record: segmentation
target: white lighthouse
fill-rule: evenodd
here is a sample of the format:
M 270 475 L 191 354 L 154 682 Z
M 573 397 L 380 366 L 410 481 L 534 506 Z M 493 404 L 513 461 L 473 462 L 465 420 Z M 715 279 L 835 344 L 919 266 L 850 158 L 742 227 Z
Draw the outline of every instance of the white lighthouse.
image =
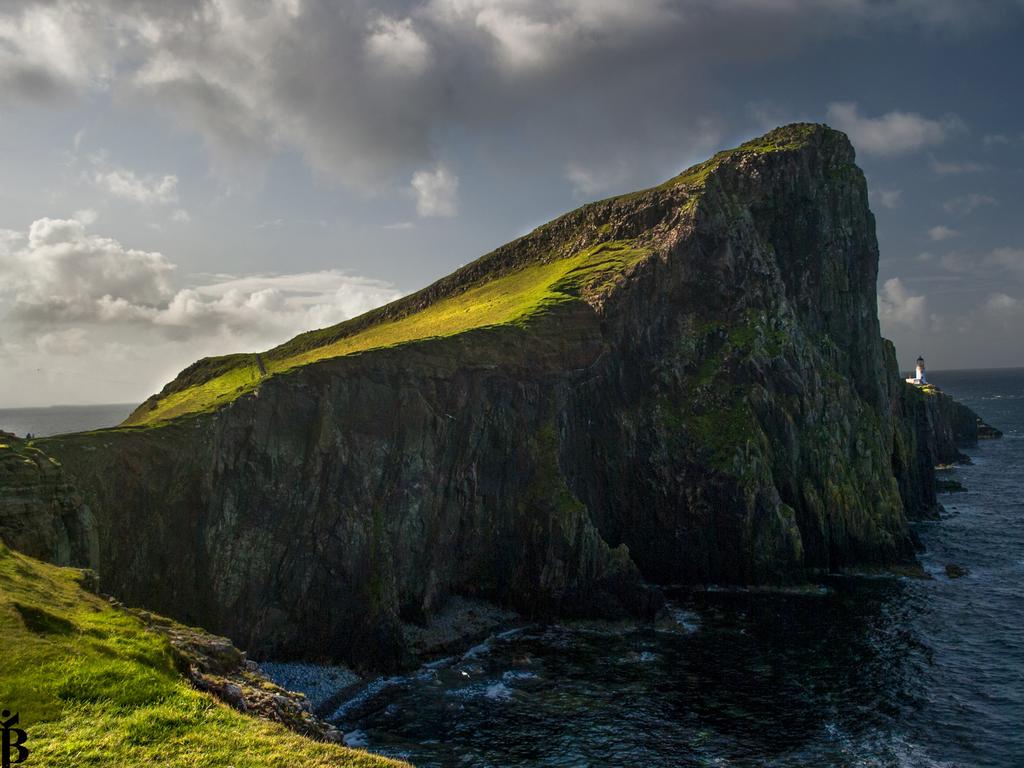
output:
M 905 380 L 909 383 L 920 385 L 923 385 L 927 383 L 926 378 L 926 371 L 925 362 L 922 356 L 918 356 L 916 363 L 915 377 Z

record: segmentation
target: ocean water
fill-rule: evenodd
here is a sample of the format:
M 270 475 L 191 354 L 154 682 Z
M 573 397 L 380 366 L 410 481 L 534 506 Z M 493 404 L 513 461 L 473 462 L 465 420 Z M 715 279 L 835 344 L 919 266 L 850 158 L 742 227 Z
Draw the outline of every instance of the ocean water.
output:
M 489 639 L 466 654 L 433 663 L 408 676 L 375 680 L 338 705 L 331 718 L 346 731 L 350 744 L 429 766 L 858 766 L 1020 768 L 1024 758 L 1024 370 L 933 372 L 929 378 L 1005 432 L 1004 438 L 967 451 L 975 463 L 951 471 L 969 490 L 940 497 L 946 511 L 940 520 L 916 525 L 927 550 L 921 558 L 930 578 L 842 578 L 800 593 L 772 595 L 732 591 L 672 594 L 670 618 L 654 626 L 579 624 L 523 627 Z M 947 577 L 947 563 L 968 569 L 964 578 Z
M 10 408 L 0 408 L 0 430 L 13 433 L 23 437 L 29 433 L 38 436 L 46 436 L 70 432 L 82 431 L 115 426 L 122 421 L 133 411 L 137 404 L 109 404 L 105 405 L 71 406 L 58 406 L 14 409 Z

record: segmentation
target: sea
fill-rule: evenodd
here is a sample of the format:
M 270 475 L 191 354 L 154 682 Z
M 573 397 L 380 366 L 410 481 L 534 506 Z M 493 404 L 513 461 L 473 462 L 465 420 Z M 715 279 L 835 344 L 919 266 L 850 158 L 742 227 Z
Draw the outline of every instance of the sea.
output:
M 1024 369 L 930 372 L 929 379 L 1005 433 L 966 451 L 973 461 L 943 474 L 968 490 L 939 496 L 944 510 L 937 521 L 914 524 L 926 550 L 920 555 L 927 577 L 849 577 L 782 594 L 731 590 L 670 591 L 668 615 L 655 624 L 583 622 L 517 626 L 492 636 L 465 652 L 431 662 L 412 673 L 358 684 L 330 706 L 329 718 L 343 730 L 348 744 L 409 761 L 418 767 L 775 766 L 822 766 L 936 768 L 1019 768 L 1024 765 Z M 40 435 L 114 425 L 132 406 L 0 410 L 0 429 Z M 967 572 L 958 578 L 946 574 L 950 564 Z
M 105 404 L 101 405 L 37 407 L 29 408 L 0 408 L 0 431 L 5 431 L 23 437 L 29 434 L 40 437 L 71 432 L 77 432 L 115 426 L 125 419 L 139 404 Z

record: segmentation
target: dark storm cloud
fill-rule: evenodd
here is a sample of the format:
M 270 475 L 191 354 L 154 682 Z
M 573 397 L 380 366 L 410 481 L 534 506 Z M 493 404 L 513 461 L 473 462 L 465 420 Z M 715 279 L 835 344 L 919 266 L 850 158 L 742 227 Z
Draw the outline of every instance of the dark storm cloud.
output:
M 610 152 L 627 165 L 645 153 L 700 153 L 720 141 L 721 120 L 716 117 L 707 74 L 723 61 L 757 63 L 814 37 L 848 34 L 881 21 L 955 29 L 988 22 L 1021 7 L 1015 2 L 964 3 L 939 0 L 883 3 L 866 0 L 738 0 L 675 2 L 656 0 L 434 0 L 378 4 L 321 0 L 194 0 L 172 3 L 151 0 L 52 0 L 43 3 L 14 1 L 0 11 L 0 84 L 9 94 L 54 97 L 69 90 L 104 89 L 147 95 L 204 138 L 218 163 L 231 167 L 244 166 L 283 148 L 298 150 L 316 173 L 369 191 L 381 189 L 436 161 L 438 137 L 455 127 L 481 132 L 481 149 L 498 151 L 503 132 L 524 143 L 540 158 L 571 158 L 581 189 L 596 189 L 595 164 L 605 165 Z M 614 181 L 606 166 L 599 173 Z

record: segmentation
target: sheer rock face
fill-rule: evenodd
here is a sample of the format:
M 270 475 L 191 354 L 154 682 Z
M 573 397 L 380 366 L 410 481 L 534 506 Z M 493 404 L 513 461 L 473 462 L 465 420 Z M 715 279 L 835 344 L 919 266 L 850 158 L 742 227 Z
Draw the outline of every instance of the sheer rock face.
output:
M 401 621 L 422 621 L 454 594 L 491 599 L 530 615 L 650 613 L 659 595 L 644 583 L 793 581 L 819 570 L 895 563 L 913 558 L 906 518 L 935 506 L 932 465 L 922 449 L 928 430 L 898 373 L 891 346 L 879 336 L 875 292 L 878 251 L 864 180 L 846 136 L 825 127 L 798 124 L 716 158 L 698 178 L 586 206 L 497 251 L 466 274 L 551 249 L 567 253 L 607 240 L 629 240 L 651 254 L 624 270 L 611 289 L 559 305 L 520 324 L 491 327 L 318 362 L 264 381 L 257 390 L 217 410 L 147 429 L 127 429 L 53 439 L 47 447 L 73 468 L 100 522 L 103 587 L 126 600 L 226 635 L 257 654 L 331 657 L 366 667 L 396 665 L 404 656 Z
M 921 386 L 906 383 L 903 397 L 905 417 L 913 432 L 914 449 L 912 453 L 921 467 L 930 468 L 960 463 L 970 464 L 972 460 L 958 449 L 977 445 L 978 439 L 1002 437 L 1002 433 L 984 422 L 978 414 L 932 385 Z M 911 518 L 937 517 L 940 507 L 936 501 L 934 485 L 921 480 L 914 488 L 923 496 L 917 505 L 910 504 L 907 511 Z
M 7 545 L 31 556 L 64 566 L 96 568 L 99 560 L 97 534 L 92 514 L 82 497 L 66 477 L 60 463 L 37 448 L 6 433 L 0 433 L 0 539 Z

